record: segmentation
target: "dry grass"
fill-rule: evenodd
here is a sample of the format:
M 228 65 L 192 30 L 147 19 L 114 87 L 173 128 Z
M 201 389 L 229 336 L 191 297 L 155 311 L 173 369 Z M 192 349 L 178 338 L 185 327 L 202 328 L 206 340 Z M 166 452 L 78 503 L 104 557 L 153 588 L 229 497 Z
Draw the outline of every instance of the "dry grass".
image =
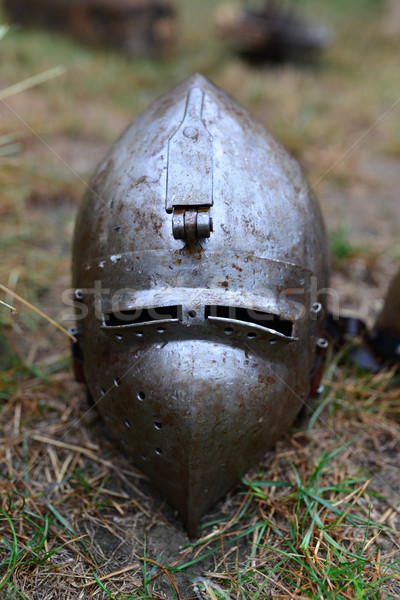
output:
M 400 410 L 398 373 L 388 370 L 375 376 L 355 372 L 350 366 L 329 358 L 323 395 L 311 400 L 295 426 L 250 474 L 203 521 L 200 538 L 190 545 L 177 515 L 116 449 L 71 372 L 68 340 L 40 317 L 20 306 L 16 315 L 0 305 L 0 496 L 0 598 L 34 600 L 110 598 L 241 598 L 392 599 L 400 597 L 399 543 L 400 511 L 399 466 Z M 304 165 L 322 202 L 332 234 L 336 270 L 333 280 L 341 293 L 345 308 L 359 307 L 366 297 L 365 316 L 373 318 L 399 255 L 398 146 L 400 84 L 397 71 L 398 40 L 382 36 L 380 3 L 306 2 L 306 8 L 334 21 L 339 41 L 319 62 L 310 65 L 248 66 L 215 39 L 204 41 L 213 1 L 183 3 L 182 51 L 170 62 L 132 61 L 107 52 L 96 52 L 41 32 L 14 31 L 1 40 L 4 59 L 0 84 L 1 89 L 59 64 L 66 66 L 66 75 L 8 99 L 0 108 L 2 131 L 11 145 L 1 160 L 1 244 L 0 281 L 67 327 L 61 294 L 70 284 L 70 247 L 75 211 L 88 176 L 109 145 L 139 109 L 189 73 L 199 69 L 257 114 Z M 13 306 L 13 298 L 2 295 L 0 299 Z
M 103 586 L 112 598 L 160 597 L 162 593 L 184 598 L 194 597 L 193 581 L 202 574 L 204 586 L 216 584 L 231 598 L 264 597 L 268 592 L 283 598 L 396 598 L 400 592 L 399 496 L 397 459 L 400 448 L 400 408 L 392 371 L 371 378 L 345 373 L 346 367 L 336 368 L 334 379 L 326 382 L 326 391 L 318 406 L 319 418 L 310 421 L 317 405 L 315 399 L 295 428 L 280 441 L 276 449 L 204 520 L 201 539 L 189 545 L 178 518 L 127 460 L 115 451 L 94 411 L 90 409 L 79 386 L 71 381 L 71 376 L 64 368 L 44 382 L 51 364 L 35 364 L 40 373 L 34 374 L 17 362 L 4 375 L 0 393 L 8 399 L 2 411 L 2 505 L 1 512 L 3 589 L 22 593 L 15 598 L 91 598 Z M 15 383 L 15 389 L 5 386 L 4 379 Z M 219 588 L 210 588 L 215 595 Z

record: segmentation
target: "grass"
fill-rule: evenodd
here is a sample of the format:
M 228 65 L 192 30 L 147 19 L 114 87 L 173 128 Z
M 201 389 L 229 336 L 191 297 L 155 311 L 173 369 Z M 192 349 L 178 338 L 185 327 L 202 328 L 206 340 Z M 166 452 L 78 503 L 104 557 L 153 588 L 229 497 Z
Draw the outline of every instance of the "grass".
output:
M 194 586 L 208 598 L 263 598 L 272 592 L 284 598 L 397 598 L 400 587 L 400 555 L 397 542 L 398 504 L 395 488 L 388 492 L 381 484 L 387 479 L 385 459 L 378 462 L 375 445 L 395 447 L 400 433 L 400 409 L 391 372 L 373 377 L 345 374 L 346 366 L 336 369 L 333 379 L 325 381 L 325 410 L 310 430 L 308 414 L 266 457 L 265 461 L 244 478 L 241 486 L 230 494 L 211 521 L 203 523 L 201 537 L 193 543 L 183 544 L 171 562 L 153 554 L 148 544 L 145 523 L 152 522 L 152 505 L 134 469 L 101 438 L 101 425 L 97 422 L 85 430 L 78 422 L 78 405 L 71 410 L 63 394 L 48 405 L 15 400 L 22 381 L 29 390 L 34 381 L 38 397 L 50 384 L 28 371 L 15 358 L 15 387 L 5 390 L 10 400 L 3 409 L 2 420 L 9 423 L 7 433 L 11 430 L 20 432 L 10 437 L 17 452 L 6 451 L 4 464 L 8 474 L 4 482 L 0 522 L 2 555 L 0 566 L 2 589 L 8 598 L 29 598 L 38 581 L 63 581 L 91 592 L 100 590 L 113 599 L 158 598 L 161 591 L 177 598 L 194 597 Z M 180 528 L 179 522 L 168 514 L 173 528 Z M 367 408 L 374 401 L 374 412 Z M 21 423 L 29 424 L 23 431 Z
M 334 266 L 339 269 L 343 268 L 348 260 L 355 257 L 365 255 L 365 249 L 357 246 L 350 241 L 349 236 L 349 225 L 345 224 L 328 233 L 331 259 Z
M 398 447 L 400 420 L 398 374 L 390 369 L 372 377 L 330 357 L 321 397 L 310 400 L 301 418 L 282 440 L 204 520 L 199 538 L 190 544 L 175 513 L 110 442 L 105 429 L 87 403 L 83 389 L 72 380 L 68 340 L 41 317 L 16 304 L 12 297 L 2 294 L 0 309 L 0 598 L 34 600 L 105 598 L 123 599 L 172 598 L 240 599 L 291 598 L 387 600 L 400 597 Z M 61 292 L 70 286 L 70 246 L 75 212 L 87 178 L 97 162 L 135 114 L 172 85 L 196 70 L 210 77 L 256 114 L 301 162 L 327 211 L 335 275 L 348 276 L 346 268 L 353 259 L 369 261 L 369 254 L 378 255 L 372 267 L 375 279 L 386 284 L 391 260 L 400 250 L 395 230 L 371 247 L 354 241 L 353 223 L 338 223 L 330 216 L 338 210 L 326 200 L 329 189 L 360 196 L 372 189 L 379 200 L 383 188 L 363 166 L 369 159 L 398 157 L 399 110 L 394 108 L 383 121 L 376 120 L 400 98 L 397 68 L 398 40 L 384 38 L 380 26 L 381 5 L 378 1 L 324 2 L 309 0 L 300 4 L 308 13 L 335 24 L 338 42 L 320 59 L 309 64 L 247 65 L 226 45 L 208 33 L 215 2 L 180 1 L 181 36 L 177 56 L 164 61 L 128 59 L 104 50 L 96 51 L 50 33 L 21 29 L 8 31 L 2 40 L 1 90 L 61 65 L 66 74 L 6 99 L 0 106 L 1 189 L 0 219 L 2 223 L 0 281 L 65 326 Z M 373 285 L 358 283 L 366 294 L 374 292 Z

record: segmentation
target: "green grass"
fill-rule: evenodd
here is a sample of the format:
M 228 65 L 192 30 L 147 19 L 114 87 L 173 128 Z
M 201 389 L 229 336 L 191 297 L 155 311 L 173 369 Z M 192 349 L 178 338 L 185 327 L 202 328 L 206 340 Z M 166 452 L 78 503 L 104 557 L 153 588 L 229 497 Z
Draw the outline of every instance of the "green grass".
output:
M 396 598 L 396 582 L 400 582 L 400 558 L 395 551 L 390 561 L 382 560 L 380 553 L 381 542 L 388 536 L 397 534 L 393 528 L 377 520 L 378 511 L 387 506 L 384 493 L 379 493 L 369 484 L 374 475 L 363 463 L 364 453 L 360 466 L 356 464 L 367 438 L 363 417 L 374 418 L 374 412 L 353 400 L 352 427 L 348 433 L 345 426 L 347 416 L 341 404 L 332 411 L 325 410 L 351 385 L 353 399 L 362 394 L 380 398 L 380 406 L 375 402 L 374 410 L 380 415 L 374 426 L 385 425 L 384 415 L 393 403 L 389 398 L 393 390 L 387 373 L 371 382 L 370 376 L 326 381 L 326 395 L 332 399 L 319 419 L 329 427 L 307 429 L 307 418 L 302 429 L 293 430 L 291 435 L 306 436 L 308 444 L 300 437 L 302 451 L 293 454 L 290 434 L 281 444 L 276 453 L 243 480 L 236 498 L 234 513 L 202 525 L 202 538 L 183 547 L 177 563 L 165 563 L 161 555 L 154 559 L 149 554 L 145 538 L 130 591 L 123 589 L 123 576 L 109 581 L 94 550 L 96 541 L 75 528 L 74 505 L 82 512 L 104 520 L 114 509 L 107 489 L 119 490 L 121 482 L 116 485 L 112 471 L 101 472 L 95 462 L 89 459 L 84 468 L 67 471 L 61 484 L 32 492 L 38 481 L 37 461 L 29 437 L 22 436 L 18 454 L 14 457 L 7 491 L 3 492 L 0 514 L 0 589 L 7 599 L 28 598 L 24 593 L 31 570 L 38 577 L 58 572 L 60 562 L 53 559 L 68 550 L 68 559 L 63 568 L 76 556 L 85 564 L 83 581 L 115 600 L 128 600 L 157 597 L 157 581 L 161 575 L 167 580 L 172 598 L 177 596 L 174 588 L 190 590 L 194 584 L 208 598 L 263 598 L 269 589 L 285 597 L 335 600 Z M 16 385 L 22 378 L 37 379 L 39 375 L 16 363 L 15 379 Z M 200 576 L 204 564 L 210 565 L 210 556 L 224 565 L 215 572 Z M 239 562 L 224 559 L 243 542 L 246 549 Z M 28 421 L 31 431 L 40 413 L 35 407 Z M 63 413 L 68 399 L 63 399 L 55 414 Z M 43 454 L 43 464 L 50 466 L 49 455 Z M 42 379 L 39 388 L 48 389 L 48 382 Z M 393 417 L 399 421 L 399 404 Z M 399 425 L 392 435 L 398 435 Z M 174 579 L 180 576 L 179 586 Z
M 335 268 L 342 269 L 350 258 L 366 255 L 366 249 L 359 246 L 357 246 L 350 241 L 350 229 L 349 225 L 345 224 L 340 226 L 334 231 L 330 231 L 328 235 L 331 259 Z
M 42 567 L 45 571 L 50 563 L 51 557 L 65 545 L 71 545 L 70 541 L 72 530 L 65 520 L 51 504 L 47 503 L 49 514 L 43 514 L 30 509 L 23 494 L 19 494 L 15 492 L 3 497 L 3 506 L 0 510 L 0 526 L 2 534 L 0 541 L 1 554 L 0 567 L 1 578 L 0 583 L 0 590 L 6 594 L 5 598 L 12 600 L 19 597 L 24 598 L 24 594 L 19 590 L 18 574 L 25 570 L 29 571 L 30 567 Z M 54 539 L 51 540 L 51 548 L 48 541 L 52 538 L 51 532 L 55 533 L 57 538 L 66 539 L 61 545 L 54 544 Z M 23 527 L 29 534 L 27 539 L 22 540 L 18 532 Z
M 386 527 L 373 521 L 369 510 L 371 494 L 368 490 L 366 475 L 349 477 L 345 465 L 337 466 L 337 460 L 348 444 L 324 452 L 316 459 L 314 468 L 304 479 L 294 464 L 288 461 L 288 465 L 292 472 L 293 484 L 289 481 L 249 479 L 243 480 L 244 493 L 249 490 L 246 501 L 236 521 L 230 525 L 233 531 L 224 529 L 208 539 L 185 546 L 203 549 L 195 559 L 178 566 L 164 566 L 171 573 L 187 571 L 190 579 L 197 581 L 192 570 L 211 554 L 220 551 L 222 543 L 225 552 L 242 537 L 253 537 L 254 543 L 246 561 L 237 572 L 229 572 L 230 584 L 207 590 L 207 582 L 203 583 L 203 590 L 207 591 L 210 597 L 229 597 L 254 598 L 263 597 L 267 583 L 278 591 L 288 590 L 305 598 L 347 599 L 382 598 L 389 582 L 400 578 L 400 566 L 398 560 L 389 565 L 377 560 L 378 544 L 371 544 L 372 531 L 391 531 Z M 272 537 L 278 541 L 272 546 L 265 542 Z M 340 479 L 337 483 L 327 483 L 333 476 Z M 240 526 L 240 535 L 234 531 Z M 271 504 L 275 510 L 271 516 Z M 365 499 L 365 508 L 361 503 Z

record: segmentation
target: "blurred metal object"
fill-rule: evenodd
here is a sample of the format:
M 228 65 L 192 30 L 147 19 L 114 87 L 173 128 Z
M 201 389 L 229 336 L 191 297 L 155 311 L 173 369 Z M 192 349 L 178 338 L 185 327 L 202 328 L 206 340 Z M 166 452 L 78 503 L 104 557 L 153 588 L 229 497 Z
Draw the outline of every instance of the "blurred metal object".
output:
M 328 334 L 338 348 L 346 344 L 351 344 L 347 353 L 347 358 L 360 369 L 377 373 L 387 366 L 400 361 L 400 270 L 390 284 L 382 311 L 379 315 L 373 328 L 369 333 L 365 323 L 356 317 L 337 317 L 328 314 L 325 325 Z
M 91 45 L 112 47 L 126 54 L 134 56 L 162 56 L 174 52 L 176 37 L 176 13 L 172 0 L 2 0 L 6 11 L 15 22 L 41 26 L 73 36 L 82 42 Z
M 240 9 L 233 4 L 222 5 L 217 11 L 215 19 L 217 31 L 221 37 L 231 42 L 238 51 L 257 57 L 263 57 L 273 59 L 293 58 L 300 54 L 303 55 L 322 51 L 331 45 L 334 39 L 334 31 L 332 27 L 311 22 L 298 16 L 293 10 L 282 7 L 279 2 L 268 0 L 260 7 L 251 8 L 251 3 L 247 3 Z
M 370 335 L 370 342 L 374 348 L 383 358 L 387 358 L 398 361 L 400 360 L 400 270 L 390 284 L 386 297 L 383 308 L 377 319 L 374 327 Z
M 89 391 L 106 423 L 124 449 L 179 511 L 191 536 L 195 534 L 199 518 L 255 464 L 291 424 L 311 390 L 318 387 L 324 307 L 317 291 L 328 284 L 328 255 L 326 235 L 320 209 L 298 165 L 256 119 L 220 89 L 200 75 L 191 76 L 141 112 L 113 146 L 92 179 L 76 220 L 73 257 L 73 278 L 84 374 Z

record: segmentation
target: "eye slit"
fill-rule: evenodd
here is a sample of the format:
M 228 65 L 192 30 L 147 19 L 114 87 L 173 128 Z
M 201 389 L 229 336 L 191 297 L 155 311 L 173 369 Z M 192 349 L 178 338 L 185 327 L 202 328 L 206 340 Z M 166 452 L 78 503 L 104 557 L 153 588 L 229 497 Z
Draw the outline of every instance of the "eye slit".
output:
M 105 313 L 103 322 L 105 327 L 113 327 L 127 325 L 135 325 L 160 321 L 177 321 L 182 319 L 182 305 L 173 305 L 171 306 L 156 307 L 137 309 L 130 309 Z
M 205 318 L 208 319 L 218 318 L 216 319 L 235 320 L 248 324 L 252 324 L 263 327 L 289 337 L 292 337 L 293 327 L 293 323 L 289 320 L 274 314 L 247 308 L 231 306 L 210 305 L 206 305 L 205 310 Z M 247 334 L 249 338 L 254 338 L 256 334 L 251 335 Z

